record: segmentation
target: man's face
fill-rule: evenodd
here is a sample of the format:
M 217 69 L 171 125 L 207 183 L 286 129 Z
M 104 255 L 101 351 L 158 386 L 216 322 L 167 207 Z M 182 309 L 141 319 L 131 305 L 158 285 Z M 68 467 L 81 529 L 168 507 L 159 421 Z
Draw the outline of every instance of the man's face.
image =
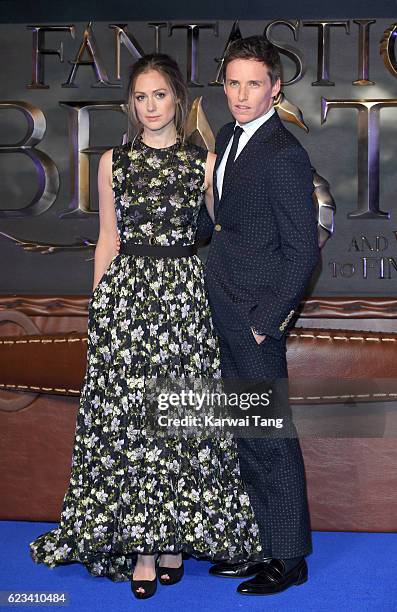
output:
M 263 115 L 270 109 L 273 104 L 273 97 L 277 95 L 280 90 L 280 79 L 272 87 L 267 67 L 265 63 L 252 59 L 236 59 L 227 64 L 224 88 L 230 111 L 235 119 L 242 124 L 247 123 Z

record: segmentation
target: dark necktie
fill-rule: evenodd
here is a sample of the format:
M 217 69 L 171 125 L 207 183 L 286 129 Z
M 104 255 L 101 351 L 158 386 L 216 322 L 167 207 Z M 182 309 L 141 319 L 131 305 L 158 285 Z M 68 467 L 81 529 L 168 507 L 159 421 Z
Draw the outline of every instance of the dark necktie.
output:
M 232 144 L 227 160 L 224 173 L 222 187 L 222 193 L 223 193 L 225 186 L 230 178 L 232 171 L 240 137 L 244 130 L 239 126 L 235 126 Z

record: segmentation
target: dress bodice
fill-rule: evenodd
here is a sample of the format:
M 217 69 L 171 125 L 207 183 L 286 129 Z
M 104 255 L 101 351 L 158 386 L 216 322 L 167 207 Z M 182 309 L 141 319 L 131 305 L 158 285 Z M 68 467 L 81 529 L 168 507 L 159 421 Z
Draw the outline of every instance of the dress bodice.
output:
M 133 146 L 129 143 L 113 148 L 112 185 L 115 196 L 115 206 L 118 229 L 121 241 L 131 241 L 141 244 L 151 243 L 161 246 L 194 244 L 198 214 L 204 198 L 205 167 L 207 155 L 207 151 L 191 143 L 178 143 L 170 147 L 158 149 L 149 147 L 138 138 Z

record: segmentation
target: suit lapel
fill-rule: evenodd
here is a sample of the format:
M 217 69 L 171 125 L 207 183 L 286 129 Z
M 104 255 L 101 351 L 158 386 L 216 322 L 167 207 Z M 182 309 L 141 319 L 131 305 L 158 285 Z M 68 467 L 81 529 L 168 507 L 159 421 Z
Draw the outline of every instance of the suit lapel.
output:
M 234 163 L 233 169 L 233 173 L 229 180 L 228 184 L 222 186 L 222 194 L 220 203 L 224 200 L 224 196 L 233 188 L 235 182 L 239 180 L 239 176 L 248 162 L 252 159 L 254 150 L 263 142 L 269 139 L 275 130 L 281 123 L 276 111 L 253 135 L 238 156 Z M 229 137 L 223 151 L 224 152 L 231 137 Z
M 214 167 L 213 181 L 214 203 L 214 211 L 216 211 L 220 201 L 218 189 L 217 184 L 217 171 L 220 164 L 224 155 L 226 149 L 231 137 L 232 137 L 235 123 L 231 123 L 229 128 L 222 143 L 219 151 L 217 154 L 216 161 Z

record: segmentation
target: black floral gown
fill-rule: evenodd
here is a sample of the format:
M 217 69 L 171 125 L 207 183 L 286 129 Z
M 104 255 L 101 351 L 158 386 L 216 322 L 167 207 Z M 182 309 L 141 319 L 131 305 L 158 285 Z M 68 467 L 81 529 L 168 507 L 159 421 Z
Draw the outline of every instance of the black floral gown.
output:
M 183 258 L 156 259 L 146 256 L 118 254 L 112 260 L 92 295 L 89 305 L 87 367 L 78 412 L 69 486 L 64 497 L 59 527 L 41 535 L 29 544 L 33 561 L 53 567 L 61 563 L 76 561 L 84 564 L 91 574 L 121 581 L 130 579 L 138 553 L 171 552 L 183 551 L 196 557 L 214 560 L 226 559 L 261 558 L 261 547 L 258 529 L 247 494 L 241 480 L 235 442 L 230 435 L 208 437 L 154 437 L 145 433 L 145 378 L 185 376 L 219 378 L 219 355 L 204 286 L 202 264 L 197 255 Z M 199 209 L 203 202 L 206 151 L 194 145 L 178 143 L 173 147 L 154 149 L 138 140 L 132 149 L 130 143 L 113 149 L 113 186 L 118 229 L 121 241 L 148 244 L 150 236 L 155 235 L 157 245 L 188 245 L 194 242 Z

